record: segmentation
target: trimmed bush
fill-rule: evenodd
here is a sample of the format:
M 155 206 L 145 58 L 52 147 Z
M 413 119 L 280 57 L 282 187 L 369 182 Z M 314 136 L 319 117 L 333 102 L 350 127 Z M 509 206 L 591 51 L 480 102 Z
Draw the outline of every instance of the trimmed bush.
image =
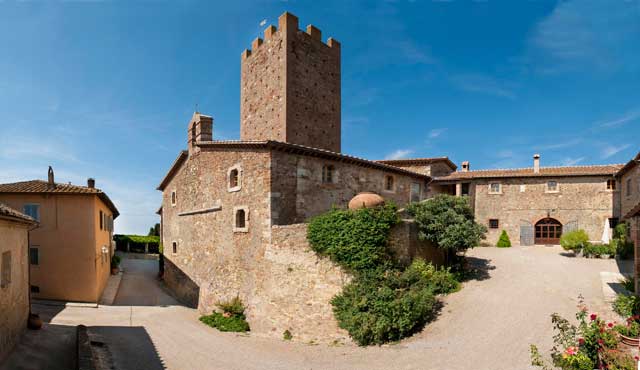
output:
M 374 269 L 388 261 L 392 261 L 387 246 L 387 242 L 391 228 L 400 221 L 396 205 L 388 204 L 377 208 L 365 208 L 354 211 L 348 210 L 339 210 L 335 209 L 325 214 L 313 218 L 309 224 L 307 237 L 313 250 L 322 255 L 326 255 L 341 266 L 352 272 Z
M 584 257 L 589 257 L 600 258 L 606 256 L 614 257 L 616 252 L 614 247 L 608 244 L 593 244 L 587 243 L 582 249 Z
M 629 232 L 629 225 L 626 223 L 620 223 L 614 228 L 613 237 L 611 241 L 611 245 L 615 248 L 617 255 L 622 259 L 629 259 L 633 258 L 634 252 L 634 244 L 628 236 Z
M 460 290 L 461 286 L 460 282 L 456 278 L 456 276 L 452 273 L 448 267 L 442 267 L 438 268 L 431 263 L 427 263 L 424 259 L 418 258 L 403 272 L 403 278 L 416 284 L 421 284 L 428 288 L 430 288 L 434 294 L 449 294 Z
M 209 326 L 216 328 L 221 331 L 226 332 L 245 332 L 250 330 L 249 324 L 246 322 L 246 318 L 244 314 L 245 309 L 239 297 L 236 297 L 230 301 L 217 303 L 217 306 L 224 312 L 214 312 L 210 315 L 203 316 L 199 318 L 200 321 Z
M 420 239 L 431 241 L 440 248 L 447 250 L 462 251 L 475 247 L 485 238 L 486 227 L 475 222 L 473 211 L 470 206 L 467 197 L 459 197 L 441 194 L 424 202 L 412 203 L 407 209 L 408 213 L 414 217 L 418 227 Z
M 589 242 L 589 238 L 587 233 L 583 230 L 577 230 L 565 233 L 561 236 L 560 243 L 563 249 L 578 252 L 584 248 Z
M 499 248 L 507 248 L 511 247 L 511 243 L 508 235 L 506 231 L 507 230 L 502 230 L 502 232 L 496 245 Z

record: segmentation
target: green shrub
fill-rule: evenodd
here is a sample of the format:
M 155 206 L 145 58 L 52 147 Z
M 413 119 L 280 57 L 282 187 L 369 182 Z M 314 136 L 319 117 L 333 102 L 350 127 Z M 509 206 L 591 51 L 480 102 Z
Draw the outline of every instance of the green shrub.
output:
M 582 249 L 584 257 L 591 257 L 600 258 L 604 256 L 608 256 L 613 257 L 615 256 L 615 248 L 608 244 L 593 244 L 587 243 Z
M 407 209 L 408 213 L 415 218 L 421 240 L 427 240 L 446 250 L 461 251 L 478 246 L 481 240 L 485 239 L 486 227 L 475 222 L 473 211 L 470 206 L 467 197 L 459 197 L 442 194 L 424 202 L 412 203 Z
M 121 262 L 121 258 L 119 256 L 115 255 L 113 255 L 111 259 L 111 268 L 118 268 Z
M 434 295 L 430 288 L 422 284 L 413 284 L 411 280 L 398 271 L 388 271 L 383 275 L 359 276 L 351 283 L 346 286 L 341 293 L 332 299 L 335 315 L 340 327 L 348 331 L 355 342 L 361 345 L 380 344 L 401 339 L 412 334 L 423 326 L 434 313 L 436 302 Z
M 226 332 L 246 332 L 250 330 L 249 324 L 246 321 L 244 315 L 238 316 L 235 315 L 225 316 L 225 314 L 217 312 L 213 312 L 211 315 L 203 316 L 199 318 L 200 321 L 209 326 L 216 328 L 221 331 Z
M 562 234 L 560 241 L 561 246 L 566 250 L 570 250 L 578 252 L 586 246 L 589 242 L 589 238 L 587 234 L 584 230 L 576 230 Z
M 351 271 L 362 271 L 374 268 L 391 260 L 387 247 L 387 241 L 391 227 L 400 222 L 396 205 L 388 204 L 377 208 L 365 208 L 354 211 L 348 210 L 333 210 L 327 213 L 313 218 L 309 224 L 307 237 L 313 250 L 322 255 L 326 255 L 343 267 Z
M 224 313 L 214 312 L 210 315 L 200 317 L 200 321 L 223 332 L 245 332 L 250 330 L 249 324 L 246 322 L 246 318 L 244 314 L 245 309 L 242 302 L 238 296 L 229 301 L 216 303 L 217 305 Z
M 640 313 L 640 298 L 635 295 L 618 294 L 612 305 L 615 312 L 624 317 L 629 317 Z
M 283 339 L 288 341 L 292 340 L 293 337 L 290 331 L 288 329 L 283 332 Z
M 500 236 L 496 246 L 500 248 L 507 248 L 511 247 L 511 243 L 508 235 L 506 231 L 507 230 L 502 230 L 502 232 Z
M 633 293 L 635 292 L 635 283 L 633 278 L 625 277 L 624 279 L 620 280 L 620 282 L 628 292 Z
M 431 263 L 427 263 L 424 259 L 419 258 L 414 260 L 410 266 L 403 272 L 403 279 L 410 282 L 413 284 L 420 284 L 426 288 L 430 288 L 434 294 L 448 294 L 460 290 L 461 286 L 459 282 L 449 268 L 443 267 L 438 268 Z
M 617 324 L 614 328 L 614 330 L 623 335 L 628 337 L 637 338 L 640 336 L 640 323 L 633 318 L 628 318 L 626 325 Z
M 244 315 L 244 311 L 245 309 L 241 300 L 238 295 L 236 297 L 229 301 L 218 302 L 216 305 L 224 312 L 235 315 Z

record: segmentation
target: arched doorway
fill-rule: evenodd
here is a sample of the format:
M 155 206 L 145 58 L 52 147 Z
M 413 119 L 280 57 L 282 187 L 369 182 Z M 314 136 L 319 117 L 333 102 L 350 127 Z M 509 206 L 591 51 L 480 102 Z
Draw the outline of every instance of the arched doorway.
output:
M 560 238 L 562 234 L 562 224 L 558 220 L 551 218 L 545 218 L 538 221 L 535 225 L 535 244 L 559 244 Z

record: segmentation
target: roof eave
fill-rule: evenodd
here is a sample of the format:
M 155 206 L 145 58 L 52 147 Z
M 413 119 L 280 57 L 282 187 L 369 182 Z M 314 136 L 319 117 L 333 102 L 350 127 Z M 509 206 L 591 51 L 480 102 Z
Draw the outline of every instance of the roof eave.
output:
M 168 183 L 173 177 L 177 172 L 179 168 L 188 157 L 188 151 L 182 150 L 174 161 L 170 168 L 156 189 L 156 190 L 163 191 Z

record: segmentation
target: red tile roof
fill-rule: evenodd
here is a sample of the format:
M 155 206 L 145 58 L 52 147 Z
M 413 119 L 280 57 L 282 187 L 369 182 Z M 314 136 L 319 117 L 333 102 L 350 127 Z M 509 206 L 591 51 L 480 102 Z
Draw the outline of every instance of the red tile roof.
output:
M 619 177 L 623 175 L 631 169 L 636 166 L 640 163 L 640 151 L 634 158 L 625 165 L 620 170 L 617 174 L 618 178 Z
M 410 158 L 406 159 L 386 160 L 376 160 L 376 162 L 391 165 L 397 166 L 410 165 L 427 165 L 439 162 L 445 162 L 448 166 L 454 170 L 458 167 L 447 157 L 433 157 L 431 158 Z
M 0 218 L 19 222 L 29 224 L 35 224 L 38 222 L 32 218 L 5 205 L 0 202 Z
M 95 194 L 108 206 L 113 213 L 115 218 L 119 216 L 119 212 L 113 203 L 103 191 L 97 188 L 89 188 L 89 187 L 60 183 L 54 183 L 52 187 L 48 182 L 40 180 L 31 180 L 29 181 L 18 182 L 12 183 L 0 184 L 0 193 L 42 193 L 65 194 Z
M 620 164 L 613 164 L 611 165 L 572 166 L 556 167 L 541 167 L 539 173 L 534 173 L 534 168 L 502 169 L 479 170 L 464 172 L 456 172 L 446 176 L 436 178 L 435 181 L 443 181 L 469 179 L 498 178 L 525 177 L 562 177 L 585 176 L 614 176 L 624 166 Z
M 359 165 L 363 167 L 375 168 L 391 172 L 404 174 L 410 176 L 423 179 L 428 181 L 432 178 L 426 175 L 390 165 L 357 157 L 334 152 L 328 150 L 309 147 L 297 144 L 269 140 L 261 141 L 226 140 L 228 141 L 221 141 L 199 142 L 197 144 L 200 148 L 234 149 L 260 149 L 277 150 L 289 153 L 317 157 Z M 188 157 L 188 152 L 182 151 L 177 158 L 161 182 L 157 189 L 162 191 L 178 170 L 182 164 Z

